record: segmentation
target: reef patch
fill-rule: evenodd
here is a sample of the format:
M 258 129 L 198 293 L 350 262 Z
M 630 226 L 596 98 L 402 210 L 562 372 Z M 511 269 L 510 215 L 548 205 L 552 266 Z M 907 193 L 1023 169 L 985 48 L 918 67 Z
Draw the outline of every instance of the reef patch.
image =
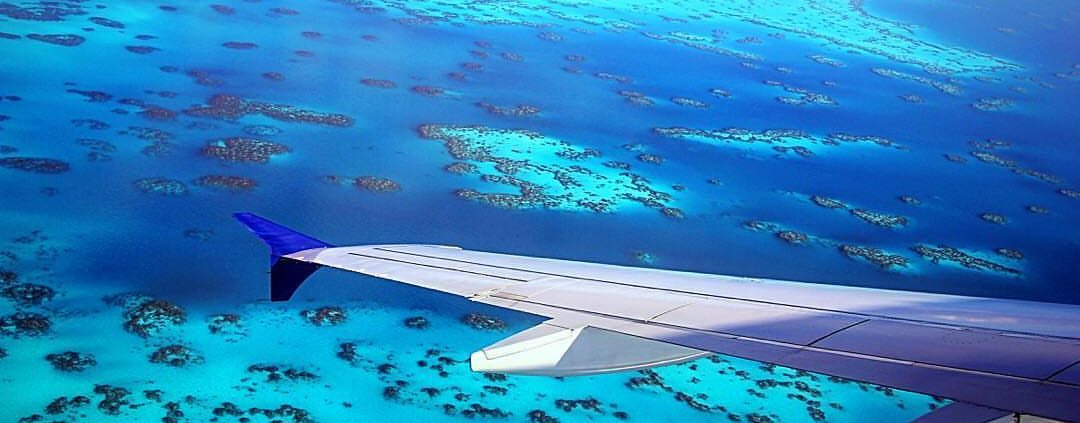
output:
M 285 104 L 277 104 L 244 99 L 236 96 L 222 94 L 218 94 L 211 97 L 204 106 L 195 106 L 184 111 L 188 116 L 205 117 L 226 120 L 236 120 L 252 114 L 262 115 L 279 121 L 317 124 L 340 127 L 350 127 L 353 123 L 353 119 L 343 114 L 327 113 L 304 109 L 296 106 Z
M 443 142 L 451 156 L 460 163 L 471 163 L 477 170 L 479 182 L 475 188 L 461 188 L 454 193 L 459 197 L 500 207 L 519 209 L 537 208 L 571 210 L 589 210 L 600 213 L 612 212 L 634 203 L 656 210 L 669 217 L 680 217 L 684 214 L 675 205 L 675 198 L 644 176 L 627 170 L 604 166 L 599 150 L 580 147 L 559 139 L 524 130 L 495 129 L 481 126 L 456 126 L 424 125 L 419 128 L 420 137 Z

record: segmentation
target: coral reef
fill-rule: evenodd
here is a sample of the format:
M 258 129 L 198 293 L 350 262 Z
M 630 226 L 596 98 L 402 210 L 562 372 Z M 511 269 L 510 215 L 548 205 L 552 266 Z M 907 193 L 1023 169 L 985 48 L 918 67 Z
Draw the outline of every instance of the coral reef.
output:
M 348 316 L 346 312 L 343 308 L 335 306 L 326 306 L 314 309 L 304 310 L 300 314 L 306 321 L 316 326 L 334 326 L 345 322 Z
M 363 85 L 371 87 L 387 89 L 392 89 L 397 87 L 396 83 L 390 80 L 369 78 L 365 78 L 360 81 Z
M 888 228 L 896 228 L 906 226 L 909 222 L 907 218 L 903 216 L 889 214 L 861 208 L 856 208 L 840 200 L 819 195 L 810 195 L 809 200 L 814 204 L 827 209 L 846 210 L 853 216 L 875 225 Z
M 990 223 L 998 224 L 999 225 L 1003 225 L 1007 223 L 1007 218 L 1003 215 L 996 213 L 985 212 L 979 214 L 980 219 Z
M 1014 100 L 1006 98 L 983 98 L 974 103 L 971 106 L 977 110 L 982 111 L 991 112 L 1004 110 L 1012 108 L 1016 104 Z
M 208 143 L 201 151 L 203 155 L 231 162 L 244 163 L 256 163 L 263 164 L 268 163 L 272 156 L 288 153 L 290 150 L 288 146 L 270 141 L 253 138 L 241 137 L 231 137 Z
M 204 360 L 200 355 L 184 345 L 177 344 L 173 344 L 157 348 L 151 355 L 149 359 L 151 363 L 162 364 L 173 367 L 184 367 L 194 364 L 202 363 Z
M 390 179 L 376 176 L 361 176 L 354 179 L 353 184 L 358 188 L 369 191 L 380 192 L 393 192 L 402 190 L 400 184 Z
M 907 218 L 903 216 L 887 214 L 863 209 L 851 209 L 849 213 L 865 221 L 878 226 L 891 228 L 907 226 L 908 222 Z
M 148 54 L 156 52 L 162 49 L 152 46 L 138 45 L 136 46 L 125 46 L 125 50 L 135 54 Z
M 897 197 L 898 200 L 906 204 L 916 206 L 921 205 L 922 201 L 916 197 L 911 195 L 902 195 Z
M 481 101 L 474 104 L 492 114 L 503 116 L 522 117 L 528 117 L 540 113 L 540 109 L 538 107 L 526 104 L 521 104 L 514 106 L 500 106 Z
M 4 335 L 16 337 L 34 337 L 44 335 L 50 331 L 52 324 L 51 320 L 44 315 L 32 312 L 17 312 L 12 314 L 0 317 L 0 335 Z
M 412 316 L 405 319 L 403 323 L 408 328 L 421 330 L 426 329 L 430 326 L 430 322 L 425 317 L 421 316 Z
M 81 372 L 97 364 L 95 357 L 91 354 L 75 352 L 76 351 L 67 351 L 60 353 L 46 354 L 45 359 L 51 364 L 54 369 L 64 372 Z
M 302 382 L 308 382 L 318 380 L 319 376 L 311 372 L 290 367 L 271 364 L 252 364 L 247 369 L 247 373 L 258 374 L 265 374 L 265 382 L 281 382 L 285 381 Z
M 832 98 L 826 95 L 808 90 L 808 89 L 797 87 L 779 81 L 771 80 L 766 80 L 762 82 L 766 85 L 780 88 L 795 96 L 777 96 L 776 100 L 785 104 L 800 106 L 805 105 L 824 105 L 835 106 L 839 104 Z
M 634 260 L 642 264 L 649 265 L 653 265 L 657 263 L 657 258 L 654 254 L 644 251 L 635 251 L 631 254 Z
M 834 133 L 827 136 L 814 135 L 804 131 L 792 129 L 770 129 L 762 131 L 740 128 L 729 128 L 710 130 L 679 127 L 657 127 L 652 130 L 657 135 L 715 145 L 740 145 L 745 147 L 760 148 L 782 152 L 793 151 L 804 157 L 811 157 L 818 146 L 838 147 L 848 144 L 868 143 L 882 147 L 904 150 L 906 147 L 893 142 L 887 138 L 870 135 L 855 135 L 843 133 Z
M 677 105 L 687 107 L 701 109 L 705 109 L 710 107 L 709 104 L 699 100 L 683 97 L 676 96 L 671 98 L 671 102 Z
M 636 106 L 641 106 L 646 107 L 654 105 L 655 102 L 644 94 L 640 92 L 631 90 L 620 90 L 616 93 L 624 98 L 625 101 Z
M 48 286 L 30 283 L 20 283 L 7 286 L 0 290 L 0 296 L 10 299 L 19 306 L 36 306 L 52 300 L 56 294 L 54 290 Z
M 459 197 L 507 208 L 551 208 L 605 212 L 613 211 L 623 203 L 637 203 L 656 210 L 669 217 L 679 217 L 683 213 L 674 207 L 671 194 L 658 190 L 649 179 L 626 170 L 611 168 L 599 160 L 600 152 L 594 149 L 578 147 L 561 140 L 522 130 L 502 130 L 476 126 L 454 126 L 424 125 L 419 128 L 421 137 L 442 141 L 453 158 L 485 170 L 478 176 L 482 183 L 502 185 L 516 189 L 517 193 L 498 192 L 486 193 L 470 188 L 459 189 L 454 193 Z
M 817 63 L 829 66 L 836 68 L 842 68 L 847 66 L 843 62 L 837 59 L 826 56 L 822 54 L 811 54 L 806 57 Z
M 446 172 L 454 174 L 474 174 L 478 172 L 478 167 L 474 164 L 466 162 L 455 162 L 445 166 L 444 169 Z
M 893 267 L 908 267 L 908 259 L 900 255 L 887 253 L 880 249 L 865 246 L 847 245 L 846 244 L 838 247 L 841 252 L 847 256 L 852 258 L 864 260 L 887 270 Z
M 499 318 L 478 313 L 469 313 L 461 316 L 461 322 L 474 329 L 482 330 L 497 331 L 505 330 L 507 327 L 506 323 Z
M 25 1 L 22 1 L 17 4 L 7 3 L 0 3 L 0 15 L 5 16 L 11 19 L 27 21 L 48 22 L 58 22 L 63 21 L 69 16 L 83 15 L 87 13 L 80 2 Z
M 122 407 L 129 406 L 133 407 L 128 399 L 131 393 L 128 389 L 121 387 L 101 384 L 94 387 L 94 393 L 103 396 L 102 400 L 98 402 L 97 407 L 101 412 L 107 415 L 114 416 L 119 415 Z
M 89 404 L 90 400 L 87 396 L 79 395 L 69 398 L 65 396 L 57 397 L 46 406 L 44 410 L 45 414 L 54 416 L 57 415 L 66 414 Z
M 34 157 L 5 157 L 0 159 L 0 167 L 34 173 L 45 174 L 57 174 L 66 172 L 70 170 L 70 165 L 66 162 L 57 159 Z
M 1026 176 L 1045 182 L 1055 184 L 1062 182 L 1060 178 L 1054 175 L 1044 172 L 1020 166 L 1017 162 L 1004 158 L 985 149 L 971 151 L 970 154 L 981 162 L 1001 167 L 1019 175 Z M 982 145 L 976 144 L 977 147 Z
M 186 185 L 182 182 L 171 179 L 156 177 L 150 178 L 142 178 L 134 181 L 135 187 L 142 192 L 156 194 L 166 196 L 179 196 L 186 195 L 188 191 Z
M 208 331 L 213 334 L 236 335 L 240 335 L 244 334 L 242 318 L 237 314 L 228 313 L 224 314 L 213 315 L 208 318 Z
M 925 99 L 921 96 L 914 94 L 903 94 L 898 96 L 901 100 L 909 103 L 916 104 L 920 104 L 925 103 Z
M 915 75 L 908 73 L 886 68 L 872 68 L 871 71 L 880 76 L 893 79 L 904 80 L 910 81 L 932 87 L 945 94 L 955 96 L 959 96 L 963 94 L 962 88 L 956 84 L 933 79 L 927 77 Z
M 204 106 L 196 106 L 183 111 L 188 115 L 198 117 L 207 117 L 225 120 L 236 120 L 251 114 L 261 115 L 284 122 L 310 123 L 340 127 L 350 127 L 353 123 L 353 119 L 343 114 L 324 113 L 305 109 L 286 104 L 277 104 L 248 100 L 235 96 L 223 94 L 217 94 L 210 98 Z
M 447 95 L 447 91 L 444 89 L 439 87 L 423 85 L 418 85 L 410 88 L 411 92 L 421 95 L 431 97 L 441 97 Z
M 87 157 L 87 161 L 111 161 L 111 154 L 116 151 L 116 146 L 108 141 L 86 138 L 80 138 L 76 140 L 76 144 L 84 147 L 88 150 Z
M 1029 205 L 1024 208 L 1029 212 L 1035 214 L 1045 214 L 1049 213 L 1049 210 L 1044 207 L 1037 205 Z
M 251 421 L 251 417 L 246 416 L 261 416 L 273 422 L 283 422 L 288 419 L 295 423 L 314 423 L 316 422 L 309 411 L 286 404 L 281 405 L 273 409 L 254 407 L 249 408 L 245 411 L 235 404 L 230 402 L 223 402 L 219 407 L 215 407 L 212 411 L 213 415 L 219 417 L 230 416 L 235 417 L 242 422 L 247 422 Z
M 78 46 L 85 42 L 87 38 L 74 34 L 43 34 L 31 33 L 26 35 L 26 38 L 51 44 L 68 47 L 73 47 Z
M 227 48 L 239 50 L 246 50 L 253 49 L 258 47 L 258 45 L 252 42 L 232 41 L 228 42 L 222 43 L 222 46 Z
M 145 338 L 156 334 L 166 328 L 182 324 L 186 321 L 187 315 L 184 309 L 179 306 L 165 300 L 148 298 L 134 300 L 126 309 L 124 313 L 124 328 L 129 332 Z
M 197 186 L 235 192 L 240 192 L 249 191 L 253 189 L 258 185 L 256 181 L 246 177 L 231 175 L 205 175 L 194 180 L 193 184 Z
M 831 198 L 818 195 L 811 195 L 810 200 L 815 204 L 825 208 L 836 209 L 846 209 L 847 205 L 841 201 Z
M 947 262 L 954 263 L 966 268 L 974 270 L 993 272 L 1015 276 L 1022 276 L 1022 271 L 1012 268 L 981 258 L 972 255 L 953 247 L 942 245 L 935 247 L 924 245 L 916 245 L 912 249 L 926 259 L 934 263 Z
M 254 137 L 271 137 L 282 134 L 283 130 L 275 126 L 266 125 L 245 125 L 242 129 L 245 134 Z
M 642 162 L 647 163 L 659 165 L 664 163 L 665 159 L 661 156 L 655 154 L 647 153 L 642 153 L 637 156 L 638 160 Z
M 790 230 L 781 230 L 774 233 L 778 238 L 790 244 L 798 245 L 802 245 L 808 242 L 809 239 L 807 235 L 801 232 Z
M 1015 260 L 1024 260 L 1024 254 L 1018 250 L 1007 248 L 997 248 L 994 250 L 998 255 Z

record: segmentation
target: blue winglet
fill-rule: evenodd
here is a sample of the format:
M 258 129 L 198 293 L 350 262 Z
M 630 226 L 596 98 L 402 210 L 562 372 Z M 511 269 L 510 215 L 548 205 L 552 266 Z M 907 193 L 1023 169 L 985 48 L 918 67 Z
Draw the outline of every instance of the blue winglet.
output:
M 283 301 L 288 300 L 303 282 L 308 277 L 321 266 L 314 263 L 291 259 L 283 256 L 299 251 L 315 248 L 333 247 L 332 245 L 277 224 L 251 213 L 241 212 L 233 216 L 266 243 L 271 248 L 271 301 Z
M 331 247 L 332 245 L 275 223 L 251 213 L 241 212 L 233 216 L 264 241 L 271 249 L 272 263 L 274 263 L 282 256 L 307 249 L 316 248 Z

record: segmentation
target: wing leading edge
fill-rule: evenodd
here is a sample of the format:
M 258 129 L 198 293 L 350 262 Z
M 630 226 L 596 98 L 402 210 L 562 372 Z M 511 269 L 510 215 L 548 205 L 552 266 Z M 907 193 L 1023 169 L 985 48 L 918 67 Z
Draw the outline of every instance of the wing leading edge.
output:
M 317 247 L 281 255 L 289 262 L 317 267 L 332 267 L 462 296 L 478 302 L 544 316 L 553 319 L 472 354 L 473 370 L 561 376 L 636 369 L 680 362 L 714 352 L 949 398 L 955 403 L 927 416 L 924 421 L 991 420 L 1014 413 L 1080 422 L 1080 316 L 1079 306 L 834 286 L 627 267 L 471 251 L 454 247 L 423 245 L 374 245 L 345 247 Z M 296 287 L 309 275 L 285 275 Z

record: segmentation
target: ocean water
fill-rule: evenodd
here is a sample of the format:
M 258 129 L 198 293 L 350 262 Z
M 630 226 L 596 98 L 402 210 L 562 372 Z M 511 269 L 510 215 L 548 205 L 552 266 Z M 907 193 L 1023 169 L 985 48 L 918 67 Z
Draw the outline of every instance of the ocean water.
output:
M 380 280 L 324 269 L 309 280 L 289 303 L 268 303 L 265 247 L 229 217 L 234 211 L 252 211 L 335 244 L 440 243 L 473 249 L 621 264 L 824 283 L 1080 304 L 1075 275 L 1080 258 L 1080 150 L 1075 142 L 1080 124 L 1080 9 L 1075 2 L 929 1 L 532 2 L 263 1 L 16 1 L 0 3 L 0 365 L 0 421 L 506 421 L 909 421 L 949 401 L 720 355 L 647 372 L 561 379 L 472 374 L 468 354 L 541 320 Z M 500 330 L 475 329 L 461 322 L 467 313 L 490 315 L 506 323 Z M 343 321 L 309 320 L 304 313 L 326 307 L 343 314 Z M 404 321 L 419 315 L 426 327 L 407 328 Z

